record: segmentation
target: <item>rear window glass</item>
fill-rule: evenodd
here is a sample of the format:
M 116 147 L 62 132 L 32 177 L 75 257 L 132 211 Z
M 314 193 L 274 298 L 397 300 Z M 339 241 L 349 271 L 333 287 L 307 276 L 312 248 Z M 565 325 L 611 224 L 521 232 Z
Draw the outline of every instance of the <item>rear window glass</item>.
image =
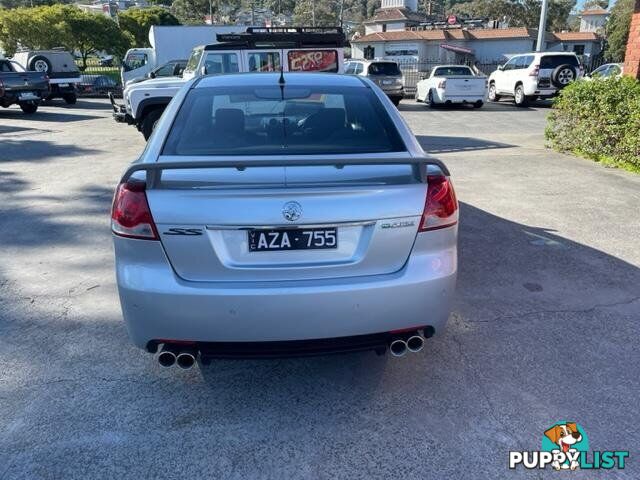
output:
M 550 55 L 546 56 L 542 56 L 540 63 L 540 69 L 554 69 L 563 64 L 568 64 L 574 66 L 578 66 L 579 62 L 576 56 L 570 55 Z
M 334 72 L 338 72 L 338 58 L 336 50 L 292 50 L 287 53 L 288 61 L 288 66 L 290 71 L 313 71 Z
M 434 76 L 444 76 L 473 75 L 473 74 L 470 68 L 461 66 L 453 66 L 451 67 L 440 67 L 435 70 Z
M 217 87 L 197 88 L 190 91 L 179 111 L 164 147 L 163 155 L 249 155 L 371 153 L 401 151 L 405 150 L 399 135 L 386 111 L 372 91 L 362 87 L 332 87 L 318 88 L 269 86 L 226 88 Z
M 368 74 L 373 75 L 395 75 L 393 76 L 401 75 L 400 69 L 396 63 L 384 62 L 386 63 L 373 63 L 369 65 L 368 70 Z

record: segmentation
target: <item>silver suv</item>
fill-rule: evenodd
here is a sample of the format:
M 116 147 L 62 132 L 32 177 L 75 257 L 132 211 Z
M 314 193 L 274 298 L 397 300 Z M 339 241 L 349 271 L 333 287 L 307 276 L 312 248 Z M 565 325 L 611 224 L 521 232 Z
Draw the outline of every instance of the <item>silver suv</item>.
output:
M 404 96 L 404 84 L 401 70 L 396 62 L 383 60 L 351 60 L 345 63 L 345 74 L 357 75 L 367 77 L 385 92 L 396 106 L 398 105 Z
M 115 193 L 111 221 L 115 249 L 117 282 L 124 319 L 135 344 L 157 354 L 163 366 L 191 367 L 198 355 L 205 361 L 213 357 L 294 355 L 372 349 L 398 356 L 423 349 L 423 341 L 444 328 L 451 309 L 456 279 L 458 204 L 447 169 L 441 162 L 427 157 L 393 105 L 370 80 L 351 76 L 308 73 L 214 75 L 191 80 L 178 92 L 160 120 L 140 159 L 126 171 Z

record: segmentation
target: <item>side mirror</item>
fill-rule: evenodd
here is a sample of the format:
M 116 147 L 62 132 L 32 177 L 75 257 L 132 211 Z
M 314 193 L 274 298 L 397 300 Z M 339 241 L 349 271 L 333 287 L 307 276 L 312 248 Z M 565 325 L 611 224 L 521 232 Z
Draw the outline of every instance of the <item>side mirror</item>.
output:
M 207 70 L 206 66 L 203 65 L 200 69 L 200 74 L 204 76 L 205 75 L 207 75 Z
M 504 69 L 504 65 L 499 65 L 498 68 L 498 70 L 503 71 Z
M 153 72 L 149 72 L 149 78 L 153 79 L 156 78 L 156 73 L 152 71 Z

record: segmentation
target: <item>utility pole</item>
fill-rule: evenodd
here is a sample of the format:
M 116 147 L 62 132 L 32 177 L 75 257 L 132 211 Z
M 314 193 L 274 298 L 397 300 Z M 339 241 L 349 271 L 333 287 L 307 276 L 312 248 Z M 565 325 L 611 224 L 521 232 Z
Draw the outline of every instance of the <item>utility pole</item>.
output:
M 538 33 L 536 49 L 537 53 L 538 52 L 544 51 L 545 43 L 546 24 L 547 20 L 548 0 L 542 0 L 542 4 L 540 18 Z
M 315 27 L 316 25 L 316 19 L 315 15 L 316 5 L 316 0 L 312 0 L 312 26 Z
M 210 25 L 213 25 L 213 9 L 212 4 L 213 0 L 209 0 L 209 17 Z

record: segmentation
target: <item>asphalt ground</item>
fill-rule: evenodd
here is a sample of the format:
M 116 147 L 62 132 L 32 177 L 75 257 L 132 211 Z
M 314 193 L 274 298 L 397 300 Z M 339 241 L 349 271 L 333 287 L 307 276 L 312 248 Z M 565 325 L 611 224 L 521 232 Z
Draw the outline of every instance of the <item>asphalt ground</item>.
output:
M 108 217 L 113 189 L 123 169 L 145 148 L 142 136 L 132 127 L 112 122 L 106 100 L 90 99 L 68 108 L 57 102 L 28 118 L 17 107 L 0 111 L 0 479 L 30 479 L 175 478 L 256 479 L 334 478 L 481 479 L 538 478 L 640 478 L 639 454 L 640 222 L 640 176 L 544 149 L 543 133 L 548 104 L 520 110 L 507 103 L 486 105 L 483 109 L 435 109 L 404 100 L 400 109 L 426 150 L 449 165 L 461 204 L 459 281 L 456 304 L 446 330 L 428 341 L 423 352 L 398 359 L 373 353 L 263 361 L 217 361 L 203 370 L 161 369 L 148 354 L 131 346 L 122 321 L 114 282 L 113 257 Z M 577 421 L 588 435 L 591 450 L 630 450 L 626 469 L 566 473 L 507 468 L 509 450 L 539 450 L 544 430 L 560 420 Z

